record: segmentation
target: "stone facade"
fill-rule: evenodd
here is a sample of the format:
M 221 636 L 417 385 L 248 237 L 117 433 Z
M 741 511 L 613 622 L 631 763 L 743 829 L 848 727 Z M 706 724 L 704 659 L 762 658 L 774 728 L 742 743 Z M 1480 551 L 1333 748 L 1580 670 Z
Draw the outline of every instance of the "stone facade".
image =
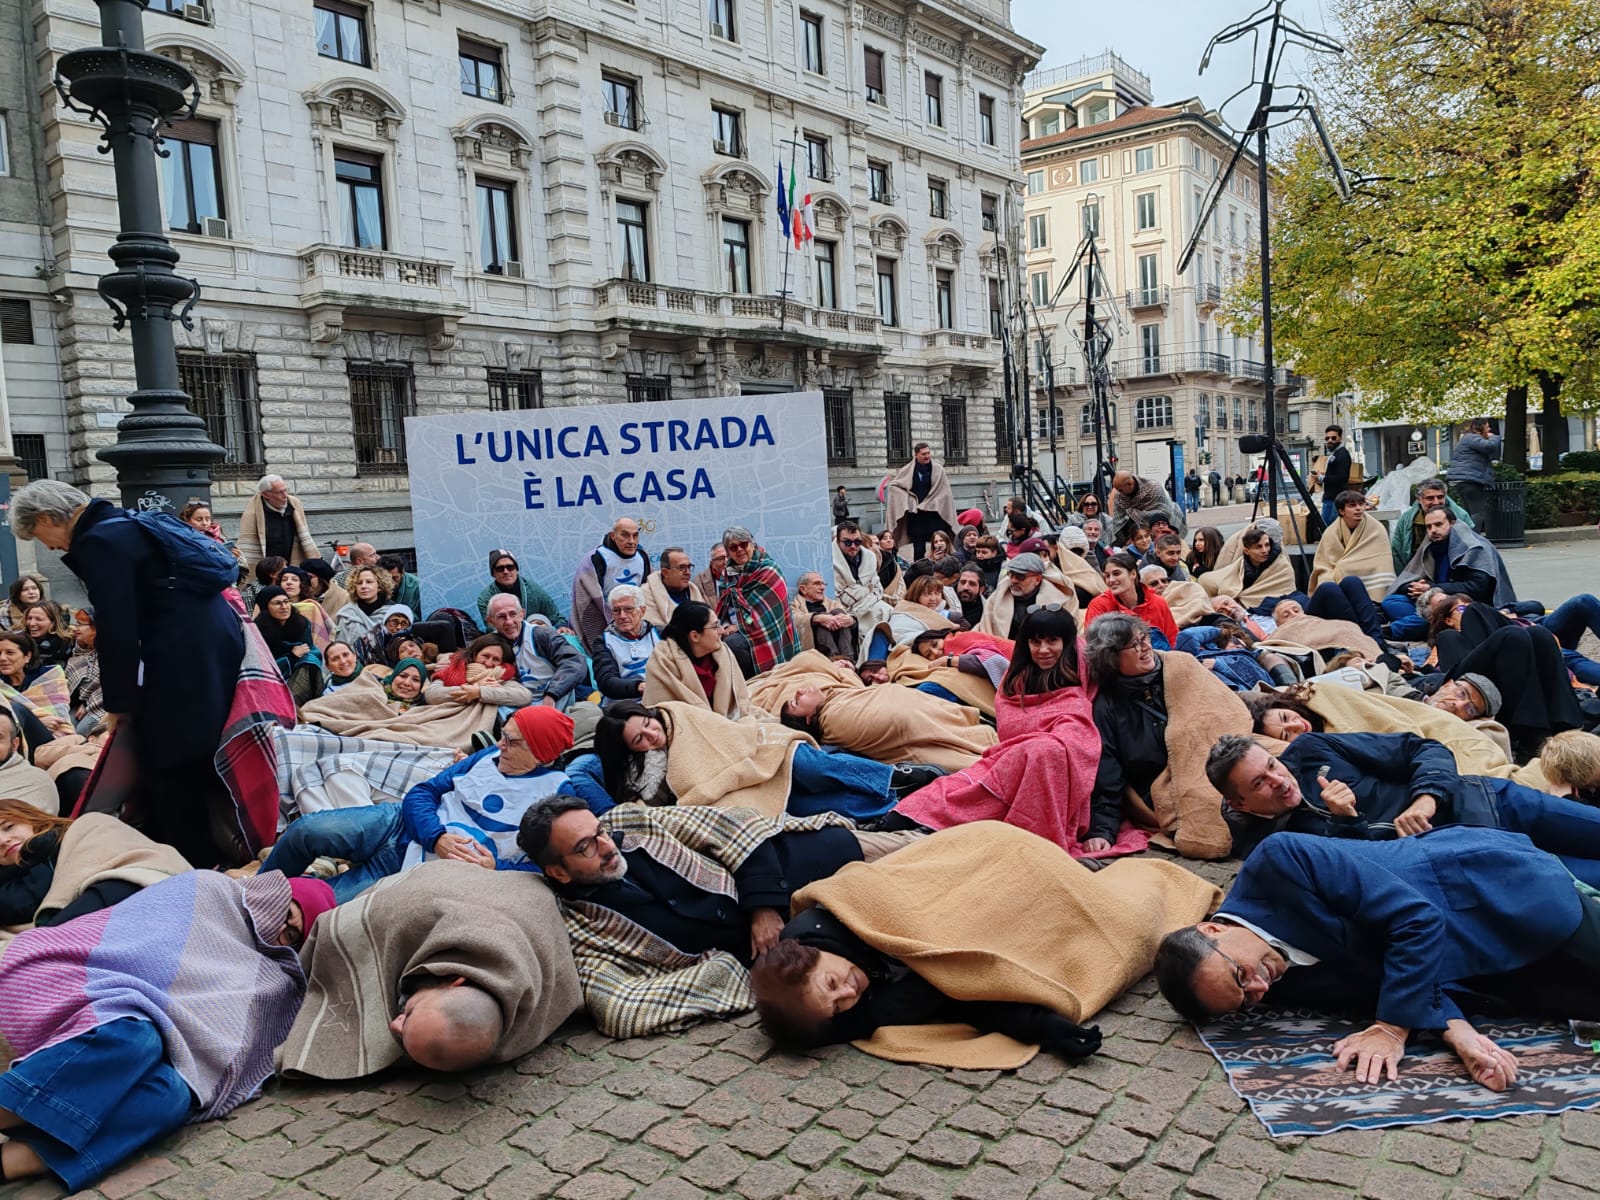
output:
M 983 227 L 988 198 L 1018 194 L 1020 80 L 1041 50 L 1011 31 L 1006 0 L 944 7 L 807 0 L 803 6 L 664 0 L 559 0 L 528 20 L 512 4 L 411 0 L 284 6 L 264 0 L 154 1 L 145 19 L 146 45 L 187 65 L 200 83 L 195 121 L 170 131 L 164 188 L 182 265 L 203 287 L 192 330 L 178 330 L 189 386 L 231 455 L 214 488 L 216 510 L 227 521 L 265 471 L 280 472 L 305 499 L 318 537 L 411 544 L 400 418 L 472 408 L 619 402 L 669 390 L 674 398 L 819 387 L 831 396 L 835 482 L 866 489 L 892 467 L 883 396 L 910 395 L 908 441 L 925 439 L 957 461 L 964 406 L 964 495 L 1008 474 L 994 433 L 1001 365 L 988 302 L 997 235 Z M 107 492 L 112 475 L 93 453 L 110 442 L 132 380 L 131 353 L 93 289 L 117 224 L 110 161 L 95 152 L 98 129 L 52 101 L 36 123 L 50 187 L 50 243 L 34 253 L 60 358 L 50 470 Z M 33 0 L 34 72 L 47 80 L 58 53 L 99 40 L 92 5 Z M 785 251 L 776 213 L 777 162 L 813 197 L 816 243 Z M 623 208 L 642 219 L 647 265 L 629 275 Z M 819 242 L 834 254 L 832 305 L 816 266 Z M 872 51 L 883 54 L 881 101 L 866 98 Z M 880 272 L 893 274 L 893 320 L 880 311 Z M 808 167 L 807 139 L 823 141 L 826 159 Z M 0 284 L 6 296 L 22 285 L 21 265 Z M 370 191 L 351 184 L 351 169 L 368 173 Z
M 1114 55 L 1032 74 L 1025 83 L 1023 165 L 1026 188 L 1026 286 L 1039 308 L 1055 375 L 1058 446 L 1071 479 L 1090 477 L 1095 448 L 1081 348 L 1084 270 L 1052 306 L 1048 304 L 1083 248 L 1088 221 L 1096 221 L 1103 282 L 1097 303 L 1111 310 L 1116 449 L 1122 465 L 1164 479 L 1168 439 L 1184 443 L 1186 463 L 1230 475 L 1247 474 L 1262 458 L 1239 450 L 1238 438 L 1266 430 L 1259 343 L 1224 331 L 1217 313 L 1224 293 L 1254 267 L 1259 235 L 1255 159 L 1243 155 L 1183 276 L 1176 266 L 1214 180 L 1233 152 L 1232 138 L 1198 100 L 1154 107 L 1147 79 Z M 1037 329 L 1029 343 L 1037 434 L 1048 438 L 1041 344 Z M 1284 402 L 1304 392 L 1304 382 L 1279 366 L 1277 396 Z M 1279 432 L 1288 434 L 1287 407 L 1278 404 Z M 1309 432 L 1315 412 L 1298 421 Z M 1298 429 L 1285 443 L 1306 440 Z M 1309 435 L 1321 445 L 1321 426 Z

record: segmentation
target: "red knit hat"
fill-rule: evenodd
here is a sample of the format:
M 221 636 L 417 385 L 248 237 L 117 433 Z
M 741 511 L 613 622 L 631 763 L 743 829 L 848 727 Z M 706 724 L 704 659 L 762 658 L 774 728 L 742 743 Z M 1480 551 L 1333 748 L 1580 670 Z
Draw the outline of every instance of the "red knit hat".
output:
M 512 719 L 534 756 L 543 764 L 551 763 L 573 747 L 574 723 L 569 716 L 552 707 L 539 702 L 517 710 Z
M 288 880 L 293 900 L 299 903 L 302 913 L 302 928 L 304 937 L 308 939 L 314 923 L 321 914 L 337 906 L 336 896 L 330 885 L 321 879 L 305 876 L 296 876 Z

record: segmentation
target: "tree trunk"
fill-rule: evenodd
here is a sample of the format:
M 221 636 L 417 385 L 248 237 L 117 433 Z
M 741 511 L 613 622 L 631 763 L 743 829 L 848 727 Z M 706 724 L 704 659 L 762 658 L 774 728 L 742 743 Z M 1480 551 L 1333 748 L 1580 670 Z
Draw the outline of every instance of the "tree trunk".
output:
M 1563 385 L 1563 377 L 1546 373 L 1539 373 L 1538 380 L 1543 404 L 1540 422 L 1542 450 L 1542 473 L 1553 474 L 1557 471 L 1561 454 L 1569 449 L 1568 425 L 1560 407 L 1560 398 Z
M 1503 462 L 1521 472 L 1527 473 L 1527 420 L 1529 387 L 1525 384 L 1506 389 L 1506 413 L 1503 428 Z

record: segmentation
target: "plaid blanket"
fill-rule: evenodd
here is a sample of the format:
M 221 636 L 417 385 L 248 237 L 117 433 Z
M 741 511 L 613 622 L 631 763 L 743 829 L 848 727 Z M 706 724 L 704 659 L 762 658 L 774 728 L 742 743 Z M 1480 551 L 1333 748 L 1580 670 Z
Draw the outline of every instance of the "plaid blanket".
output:
M 747 971 L 733 956 L 720 950 L 692 956 L 609 908 L 558 893 L 587 1007 L 599 1030 L 612 1037 L 631 1037 L 678 1030 L 698 1020 L 738 1014 L 753 1007 Z M 738 896 L 732 874 L 774 833 L 850 824 L 836 813 L 774 820 L 748 809 L 727 809 L 705 806 L 656 808 L 630 802 L 611 809 L 604 821 L 614 833 L 626 835 L 628 851 L 641 850 L 700 889 L 733 898 Z
M 299 725 L 292 728 L 271 727 L 279 805 L 279 831 L 292 819 L 304 813 L 348 806 L 349 800 L 327 786 L 335 775 L 352 775 L 360 778 L 370 791 L 370 803 L 399 802 L 412 787 L 434 777 L 453 764 L 454 752 L 448 749 L 404 745 L 332 734 L 317 726 Z
M 235 820 L 246 844 L 253 852 L 274 843 L 278 827 L 279 793 L 272 732 L 275 727 L 292 728 L 296 720 L 296 705 L 260 633 L 252 622 L 241 619 L 245 648 L 234 693 L 214 762 L 235 803 Z
M 70 690 L 65 671 L 60 666 L 51 666 L 42 671 L 28 686 L 20 690 L 0 681 L 0 697 L 9 703 L 19 701 L 36 715 L 42 717 L 55 717 L 71 722 L 70 703 Z
M 731 563 L 725 573 L 726 587 L 717 601 L 717 613 L 723 621 L 732 624 L 749 639 L 758 674 L 764 673 L 798 653 L 799 644 L 792 621 L 786 584 L 774 559 L 758 545 L 742 570 L 735 570 Z

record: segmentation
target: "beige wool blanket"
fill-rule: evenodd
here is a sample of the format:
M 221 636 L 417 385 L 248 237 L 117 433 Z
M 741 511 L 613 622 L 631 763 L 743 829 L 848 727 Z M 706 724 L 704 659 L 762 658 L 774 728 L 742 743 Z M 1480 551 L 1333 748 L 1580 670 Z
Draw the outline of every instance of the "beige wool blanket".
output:
M 642 586 L 644 619 L 658 630 L 664 627 L 677 607 L 677 603 L 669 594 L 657 570 L 647 576 Z M 688 586 L 688 599 L 693 602 L 707 603 L 697 583 L 692 579 Z
M 1308 591 L 1313 592 L 1323 583 L 1336 583 L 1350 577 L 1360 578 L 1373 602 L 1380 602 L 1396 582 L 1388 533 L 1380 520 L 1370 514 L 1364 514 L 1361 523 L 1352 531 L 1338 518 L 1320 540 L 1313 560 Z
M 449 981 L 459 976 L 488 993 L 500 1007 L 504 1032 L 490 1062 L 509 1062 L 533 1051 L 584 1003 L 565 925 L 554 897 L 540 875 L 519 871 L 493 871 L 463 862 L 433 861 L 384 880 L 355 899 L 331 910 L 315 922 L 301 955 L 308 986 L 299 1014 L 277 1056 L 278 1071 L 327 1079 L 351 1079 L 375 1073 L 405 1059 L 404 1051 L 387 1026 L 397 1013 L 402 980 L 425 975 Z
M 887 622 L 902 591 L 898 566 L 887 593 L 877 574 L 879 558 L 876 550 L 870 546 L 863 546 L 858 570 L 853 573 L 841 547 L 835 542 L 832 548 L 834 591 L 839 604 L 856 618 L 862 657 L 866 654 L 874 629 L 880 624 Z
M 1256 577 L 1255 582 L 1247 587 L 1244 581 L 1245 560 L 1242 555 L 1231 562 L 1199 577 L 1197 582 L 1211 596 L 1226 595 L 1234 597 L 1247 608 L 1252 608 L 1270 597 L 1283 597 L 1298 589 L 1288 554 L 1280 552 L 1270 565 Z
M 1208 782 L 1204 767 L 1211 748 L 1224 733 L 1250 735 L 1253 721 L 1242 701 L 1198 659 L 1181 652 L 1159 653 L 1168 722 L 1165 739 L 1168 755 L 1167 765 L 1152 784 L 1151 799 L 1159 827 L 1185 858 L 1216 859 L 1227 856 L 1232 850 L 1232 837 L 1221 812 L 1221 796 Z
M 1191 579 L 1169 581 L 1160 594 L 1166 602 L 1179 629 L 1192 627 L 1214 612 L 1210 596 L 1200 584 Z
M 194 868 L 172 847 L 156 842 L 113 816 L 88 812 L 71 823 L 62 839 L 52 883 L 35 914 L 60 910 L 78 898 L 88 888 L 105 881 L 117 880 L 143 887 Z
M 819 615 L 851 615 L 839 601 L 831 598 L 824 598 L 824 614 L 812 613 L 803 597 L 796 595 L 790 602 L 791 618 L 803 651 L 815 651 L 815 631 L 812 625 L 812 617 Z M 860 639 L 858 625 L 858 643 L 864 647 L 868 639 Z
M 671 729 L 666 779 L 680 805 L 708 805 L 722 808 L 749 807 L 776 819 L 784 814 L 791 786 L 793 755 L 800 744 L 815 744 L 805 733 L 787 728 L 775 720 L 728 720 L 706 708 L 669 700 L 658 706 L 666 713 Z
M 730 720 L 737 720 L 749 716 L 766 718 L 767 714 L 753 704 L 744 677 L 731 651 L 724 645 L 714 652 L 717 668 L 713 694 L 709 702 L 690 656 L 674 641 L 664 638 L 658 642 L 647 663 L 642 703 L 652 708 L 669 701 L 704 708 Z
M 944 688 L 983 715 L 994 719 L 996 690 L 989 679 L 968 674 L 957 669 L 939 665 L 923 658 L 909 645 L 897 646 L 891 651 L 887 661 L 890 677 L 894 685 L 904 685 L 907 690 L 914 690 L 921 682 L 931 682 Z
M 498 714 L 494 703 L 417 703 L 402 711 L 387 697 L 381 680 L 364 672 L 351 684 L 301 707 L 301 722 L 320 726 L 337 735 L 414 745 L 459 748 L 467 748 L 474 732 L 492 730 Z
M 1007 583 L 1007 576 L 1002 572 L 1001 582 L 985 603 L 983 616 L 978 626 L 978 631 L 1004 638 L 1009 638 L 1016 600 Z M 1040 588 L 1026 604 L 1060 604 L 1076 617 L 1080 611 L 1075 586 L 1053 565 L 1047 562 Z
M 927 496 L 919 501 L 912 491 L 913 479 L 916 463 L 914 458 L 892 475 L 886 486 L 886 526 L 894 532 L 897 545 L 905 545 L 909 540 L 907 536 L 907 516 L 914 512 L 937 513 L 952 532 L 956 527 L 956 510 L 950 483 L 942 465 L 937 462 L 931 464 L 931 487 Z
M 1380 646 L 1353 622 L 1303 615 L 1279 624 L 1273 634 L 1260 644 L 1267 646 L 1284 643 L 1320 651 L 1343 649 L 1355 650 L 1369 662 L 1375 662 L 1381 653 Z
M 927 763 L 955 772 L 969 766 L 998 740 L 994 730 L 981 724 L 978 711 L 911 689 L 888 686 L 866 686 L 853 671 L 834 663 L 816 651 L 806 651 L 753 682 L 752 696 L 765 710 L 777 714 L 801 687 L 816 686 L 823 692 L 824 703 L 817 715 L 823 742 L 889 764 L 908 762 Z
M 1038 1003 L 1075 1022 L 1084 1023 L 1151 970 L 1159 940 L 1167 933 L 1202 919 L 1222 901 L 1219 889 L 1175 864 L 1153 859 L 1122 859 L 1095 873 L 1053 843 L 1006 823 L 982 821 L 943 830 L 869 864 L 857 862 L 795 894 L 792 909 L 825 908 L 872 948 L 898 959 L 952 999 Z M 968 1025 L 880 1027 L 871 1039 L 855 1043 L 863 1051 L 892 1060 L 975 1070 L 1020 1068 L 1039 1050 L 998 1033 L 980 1034 Z
M 1051 560 L 1063 578 L 1070 582 L 1076 590 L 1086 593 L 1091 599 L 1105 591 L 1106 587 L 1103 576 L 1086 558 L 1057 545 Z

